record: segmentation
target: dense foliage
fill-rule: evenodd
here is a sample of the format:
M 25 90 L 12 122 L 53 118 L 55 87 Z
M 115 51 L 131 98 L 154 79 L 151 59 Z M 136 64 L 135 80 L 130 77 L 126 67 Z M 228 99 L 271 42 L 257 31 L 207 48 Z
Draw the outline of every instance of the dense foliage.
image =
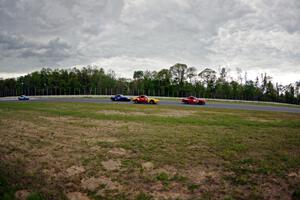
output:
M 233 99 L 266 101 L 283 102 L 287 103 L 300 104 L 300 96 L 299 92 L 300 86 L 300 81 L 286 86 L 275 84 L 271 81 L 272 78 L 264 74 L 254 80 L 247 80 L 245 72 L 245 78 L 242 78 L 242 74 L 238 73 L 237 81 L 228 75 L 228 69 L 222 68 L 217 72 L 207 67 L 199 73 L 194 67 L 189 67 L 184 64 L 178 63 L 168 69 L 163 69 L 159 71 L 134 71 L 133 79 L 117 78 L 114 71 L 105 72 L 102 68 L 88 66 L 81 69 L 74 68 L 69 70 L 61 69 L 52 70 L 50 69 L 43 69 L 15 79 L 0 79 L 0 96 L 13 96 L 22 94 L 33 95 L 66 95 L 89 94 L 113 94 L 120 93 L 128 95 L 134 95 L 143 94 L 155 96 L 186 96 L 191 95 L 208 98 Z

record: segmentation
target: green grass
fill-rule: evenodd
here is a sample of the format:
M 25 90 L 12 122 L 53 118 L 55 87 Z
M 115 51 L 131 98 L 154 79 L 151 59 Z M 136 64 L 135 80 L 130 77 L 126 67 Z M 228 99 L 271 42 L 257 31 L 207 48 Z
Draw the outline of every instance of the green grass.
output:
M 26 200 L 43 200 L 42 196 L 38 193 L 31 193 L 27 198 Z
M 165 185 L 168 185 L 169 183 L 169 179 L 170 179 L 167 173 L 163 172 L 162 172 L 156 176 L 156 179 L 160 181 Z
M 0 164 L 0 176 L 10 180 L 10 184 L 5 186 L 0 182 L 0 193 L 9 195 L 14 193 L 13 185 L 18 184 L 18 189 L 26 189 L 40 192 L 33 194 L 33 199 L 39 199 L 40 195 L 47 196 L 63 195 L 66 188 L 73 187 L 69 182 L 80 186 L 80 180 L 85 177 L 94 176 L 104 176 L 108 177 L 124 186 L 122 191 L 106 191 L 104 199 L 150 199 L 158 193 L 177 191 L 192 198 L 199 196 L 203 199 L 213 199 L 217 198 L 226 199 L 259 199 L 271 192 L 261 186 L 264 184 L 288 186 L 288 191 L 277 191 L 281 195 L 297 196 L 299 192 L 299 183 L 287 177 L 291 173 L 297 173 L 300 169 L 300 115 L 293 113 L 284 113 L 237 110 L 168 106 L 130 105 L 81 103 L 3 102 L 0 106 L 0 132 L 1 136 L 0 155 L 15 155 L 4 160 Z M 81 165 L 85 167 L 86 171 L 78 177 L 71 178 L 62 176 L 65 169 L 74 165 Z M 120 170 L 111 172 L 103 169 L 101 162 L 109 159 L 120 160 L 122 165 Z M 151 162 L 155 165 L 153 171 L 141 170 L 142 162 Z M 115 155 L 107 152 L 116 148 L 126 149 L 127 155 Z M 23 173 L 14 173 L 20 166 L 24 166 Z M 50 180 L 54 183 L 45 190 L 45 184 Z M 57 174 L 57 179 L 48 179 L 52 173 Z M 42 171 L 46 169 L 54 171 L 46 175 Z M 164 185 L 162 189 L 154 189 L 160 184 Z M 74 189 L 86 192 L 76 186 Z M 171 169 L 175 169 L 174 174 Z
M 153 200 L 153 197 L 150 195 L 143 193 L 139 193 L 135 199 L 136 200 Z
M 9 184 L 6 179 L 2 176 L 0 176 L 0 199 L 7 200 L 15 199 L 14 198 L 14 193 L 15 191 L 13 187 L 9 185 Z

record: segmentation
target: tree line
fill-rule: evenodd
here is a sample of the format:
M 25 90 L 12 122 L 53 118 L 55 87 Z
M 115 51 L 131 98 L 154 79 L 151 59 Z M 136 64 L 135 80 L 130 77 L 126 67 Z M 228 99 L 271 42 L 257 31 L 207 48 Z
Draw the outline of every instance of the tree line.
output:
M 218 72 L 210 68 L 206 68 L 199 72 L 195 67 L 189 67 L 185 64 L 178 63 L 168 68 L 162 69 L 158 71 L 143 70 L 134 71 L 132 79 L 122 78 L 117 78 L 116 73 L 111 70 L 105 72 L 104 69 L 94 66 L 89 66 L 79 69 L 75 68 L 71 69 L 56 69 L 54 70 L 47 68 L 16 78 L 0 79 L 0 96 L 15 96 L 23 94 L 32 95 L 85 95 L 89 94 L 98 95 L 111 95 L 119 93 L 127 95 L 136 95 L 143 94 L 151 96 L 162 96 L 181 97 L 190 95 L 207 98 L 265 101 L 279 102 L 295 104 L 300 104 L 300 81 L 287 85 L 274 84 L 271 77 L 266 74 L 262 74 L 254 80 L 248 80 L 246 71 L 244 75 L 240 69 L 237 70 L 237 76 L 235 79 L 229 76 L 230 69 L 226 68 L 220 68 Z

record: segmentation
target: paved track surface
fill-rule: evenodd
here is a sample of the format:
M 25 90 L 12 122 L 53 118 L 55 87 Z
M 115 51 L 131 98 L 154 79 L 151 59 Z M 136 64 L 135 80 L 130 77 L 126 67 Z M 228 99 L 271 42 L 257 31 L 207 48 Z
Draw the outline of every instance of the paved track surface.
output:
M 159 103 L 158 105 L 166 105 L 183 106 L 196 107 L 217 108 L 230 109 L 251 110 L 266 111 L 285 112 L 296 113 L 300 113 L 300 108 L 292 107 L 273 106 L 257 105 L 242 104 L 218 103 L 208 103 L 205 105 L 189 105 L 183 104 L 178 101 L 164 100 L 162 99 Z M 94 103 L 103 103 L 122 104 L 132 104 L 132 102 L 113 102 L 108 99 L 85 98 L 68 98 L 62 97 L 64 98 L 33 98 L 32 97 L 30 101 L 27 102 L 73 102 Z M 2 100 L 0 97 L 0 102 L 7 101 L 18 101 L 15 99 L 7 99 L 3 98 Z

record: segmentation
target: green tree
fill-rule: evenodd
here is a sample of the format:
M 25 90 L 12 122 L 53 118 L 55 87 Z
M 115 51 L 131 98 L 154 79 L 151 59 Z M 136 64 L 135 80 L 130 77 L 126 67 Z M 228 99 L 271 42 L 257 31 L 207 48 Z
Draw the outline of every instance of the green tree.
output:
M 171 67 L 170 66 L 170 71 L 171 73 L 175 84 L 179 84 L 181 87 L 184 83 L 184 82 L 186 79 L 187 70 L 188 68 L 186 64 L 176 63 L 178 64 L 176 64 Z
M 217 80 L 216 71 L 213 70 L 208 68 L 206 68 L 198 74 L 199 77 L 202 82 L 206 87 L 207 89 L 207 93 L 209 97 L 214 97 L 215 95 L 215 87 L 214 89 L 216 78 Z
M 190 83 L 192 83 L 192 81 L 197 75 L 197 69 L 194 67 L 191 67 L 187 68 L 187 78 L 188 78 Z
M 133 77 L 135 80 L 142 79 L 144 75 L 144 72 L 140 70 L 141 71 L 134 71 L 134 73 Z

